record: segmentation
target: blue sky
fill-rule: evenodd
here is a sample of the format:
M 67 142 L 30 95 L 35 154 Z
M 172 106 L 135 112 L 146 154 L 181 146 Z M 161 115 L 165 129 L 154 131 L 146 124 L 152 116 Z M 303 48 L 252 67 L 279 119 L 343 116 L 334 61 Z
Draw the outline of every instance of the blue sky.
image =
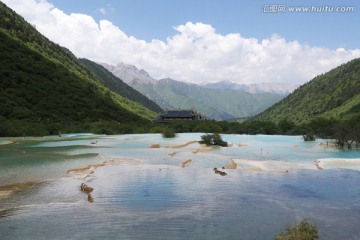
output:
M 169 77 L 176 80 L 194 83 L 228 81 L 241 84 L 254 83 L 277 83 L 298 86 L 327 71 L 360 56 L 360 4 L 358 0 L 334 0 L 330 1 L 316 0 L 253 0 L 249 1 L 231 0 L 0 0 L 21 15 L 49 39 L 69 49 L 78 57 L 114 65 L 121 63 L 131 64 L 146 71 L 156 79 Z M 290 12 L 292 6 L 315 8 L 317 12 Z M 338 6 L 354 8 L 351 12 L 335 12 Z M 283 12 L 267 13 L 275 7 L 284 7 Z M 333 7 L 333 13 L 324 7 Z
M 335 0 L 329 1 L 313 0 L 309 1 L 305 0 L 300 1 L 292 0 L 252 0 L 248 1 L 232 0 L 75 0 L 48 0 L 53 4 L 67 13 L 83 13 L 93 16 L 96 20 L 107 19 L 122 29 L 125 33 L 147 41 L 154 39 L 164 40 L 175 33 L 173 27 L 188 22 L 201 22 L 213 26 L 220 34 L 239 33 L 244 37 L 261 39 L 269 37 L 273 34 L 278 34 L 291 42 L 295 40 L 314 46 L 333 48 L 343 47 L 348 48 L 359 48 L 360 42 L 360 1 L 354 1 Z M 327 12 L 317 13 L 297 13 L 286 11 L 282 13 L 262 13 L 262 7 L 270 4 L 290 6 L 354 6 L 354 11 L 350 13 L 331 13 Z M 103 8 L 106 12 L 102 13 L 98 10 Z

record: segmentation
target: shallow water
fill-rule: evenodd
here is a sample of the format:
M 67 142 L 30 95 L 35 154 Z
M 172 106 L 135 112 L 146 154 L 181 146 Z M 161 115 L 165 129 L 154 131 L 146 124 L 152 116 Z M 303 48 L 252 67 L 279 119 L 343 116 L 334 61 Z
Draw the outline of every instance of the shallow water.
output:
M 340 169 L 336 162 L 345 159 L 356 163 L 360 156 L 359 151 L 344 151 L 312 143 L 304 143 L 300 137 L 223 135 L 223 139 L 233 143 L 233 147 L 193 153 L 202 146 L 193 144 L 180 148 L 163 148 L 201 139 L 200 134 L 180 134 L 176 139 L 163 139 L 160 134 L 106 136 L 82 134 L 30 139 L 15 138 L 0 140 L 9 144 L 0 145 L 0 186 L 31 181 L 37 184 L 13 192 L 9 197 L 0 200 L 0 239 L 212 239 L 273 239 L 278 232 L 291 223 L 306 218 L 317 224 L 323 239 L 360 239 L 358 227 L 360 223 L 360 172 L 356 164 L 348 164 L 344 167 L 355 169 Z M 259 172 L 226 169 L 227 177 L 214 174 L 212 167 L 227 166 L 230 158 L 267 162 L 277 168 L 273 162 L 304 163 L 313 164 L 316 159 L 326 159 L 333 164 L 323 171 L 291 169 L 287 174 L 271 170 Z M 69 169 L 83 168 L 91 164 L 122 158 L 118 164 L 99 167 L 91 174 L 65 175 Z M 79 190 L 83 182 L 95 189 L 91 194 L 94 202 L 88 202 L 88 195 Z M 178 166 L 188 158 L 193 160 L 185 169 Z M 148 148 L 152 144 L 160 144 L 162 148 Z
M 282 136 L 274 135 L 276 136 L 260 135 L 224 135 L 223 140 L 231 142 L 235 145 L 244 144 L 245 146 L 241 147 L 241 151 L 237 148 L 222 148 L 222 153 L 230 155 L 234 157 L 239 157 L 244 159 L 259 160 L 271 160 L 291 162 L 310 162 L 318 159 L 327 158 L 359 158 L 360 152 L 356 150 L 352 150 L 352 151 L 326 146 L 326 140 L 318 140 L 314 142 L 307 142 L 303 141 L 302 136 Z M 324 145 L 320 145 L 323 141 Z

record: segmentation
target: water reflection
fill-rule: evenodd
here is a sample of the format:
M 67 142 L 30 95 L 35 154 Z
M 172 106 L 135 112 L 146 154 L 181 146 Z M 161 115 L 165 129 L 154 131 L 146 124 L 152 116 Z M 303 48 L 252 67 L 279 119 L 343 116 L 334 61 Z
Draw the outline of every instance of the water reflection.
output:
M 28 236 L 32 239 L 43 236 L 53 239 L 113 238 L 136 239 L 196 239 L 205 237 L 211 239 L 271 239 L 277 231 L 290 222 L 303 218 L 311 219 L 320 227 L 323 239 L 347 239 L 360 237 L 358 230 L 360 206 L 360 187 L 354 184 L 360 180 L 359 172 L 339 170 L 314 174 L 309 171 L 295 173 L 291 175 L 268 173 L 243 172 L 235 170 L 227 170 L 228 176 L 222 177 L 213 173 L 211 169 L 183 169 L 166 166 L 139 166 L 108 166 L 97 170 L 91 180 L 86 183 L 95 189 L 92 193 L 95 202 L 88 204 L 86 195 L 81 193 L 79 187 L 83 179 L 66 178 L 44 184 L 29 198 L 29 193 L 21 193 L 14 202 L 9 199 L 0 207 L 10 209 L 15 206 L 23 206 L 17 211 L 11 211 L 1 219 L 0 231 L 15 239 Z M 16 231 L 7 229 L 14 224 L 19 227 Z M 48 229 L 57 231 L 44 231 Z

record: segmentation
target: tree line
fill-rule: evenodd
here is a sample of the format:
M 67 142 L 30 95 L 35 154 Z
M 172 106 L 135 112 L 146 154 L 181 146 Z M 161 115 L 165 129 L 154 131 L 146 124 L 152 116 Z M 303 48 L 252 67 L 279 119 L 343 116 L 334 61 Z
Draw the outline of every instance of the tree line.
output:
M 89 132 L 97 134 L 106 134 L 110 135 L 115 134 L 152 133 L 163 133 L 167 131 L 178 133 L 196 132 L 207 133 L 240 134 L 246 134 L 253 135 L 257 134 L 274 135 L 300 135 L 304 136 L 304 140 L 316 140 L 314 138 L 333 139 L 335 144 L 342 148 L 347 148 L 360 147 L 360 118 L 355 118 L 351 120 L 341 120 L 321 118 L 315 119 L 306 124 L 298 125 L 288 120 L 283 120 L 277 123 L 266 121 L 248 121 L 242 123 L 210 120 L 198 121 L 175 121 L 165 124 L 159 124 L 149 121 L 136 122 L 136 121 L 125 121 L 121 123 L 115 123 L 111 121 L 101 120 L 95 122 L 85 119 L 72 121 L 50 122 L 38 118 L 30 120 L 12 119 L 12 120 L 0 117 L 0 137 L 9 136 L 21 136 L 26 135 L 39 136 L 57 134 L 60 130 L 62 133 L 85 132 Z

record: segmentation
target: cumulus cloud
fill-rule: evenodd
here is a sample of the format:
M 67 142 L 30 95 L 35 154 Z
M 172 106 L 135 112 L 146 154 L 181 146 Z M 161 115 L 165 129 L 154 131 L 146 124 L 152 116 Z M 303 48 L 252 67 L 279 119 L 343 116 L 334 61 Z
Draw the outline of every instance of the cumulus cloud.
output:
M 132 64 L 149 72 L 154 78 L 170 77 L 177 80 L 197 83 L 204 82 L 229 81 L 241 83 L 279 82 L 299 85 L 343 63 L 360 56 L 360 49 L 330 49 L 311 46 L 294 41 L 289 41 L 276 34 L 265 39 L 246 38 L 237 33 L 233 33 L 225 35 L 220 34 L 210 25 L 202 23 L 194 23 L 190 22 L 174 27 L 177 32 L 163 41 L 155 39 L 149 42 L 129 36 L 116 26 L 107 20 L 96 21 L 90 16 L 83 14 L 66 14 L 49 3 L 45 0 L 2 0 L 32 24 L 35 24 L 39 31 L 53 41 L 68 48 L 77 56 L 115 65 L 120 62 Z

